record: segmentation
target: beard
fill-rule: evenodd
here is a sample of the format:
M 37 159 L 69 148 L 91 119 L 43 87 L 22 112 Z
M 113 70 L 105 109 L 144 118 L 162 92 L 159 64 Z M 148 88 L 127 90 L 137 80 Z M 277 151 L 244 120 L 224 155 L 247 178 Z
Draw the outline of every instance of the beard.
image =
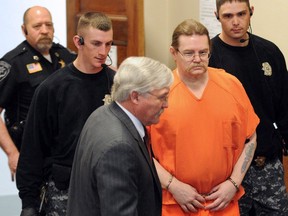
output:
M 51 38 L 47 37 L 43 38 L 41 38 L 38 42 L 36 46 L 37 46 L 37 48 L 41 53 L 48 52 L 49 52 L 49 51 L 52 46 L 52 42 L 53 42 Z

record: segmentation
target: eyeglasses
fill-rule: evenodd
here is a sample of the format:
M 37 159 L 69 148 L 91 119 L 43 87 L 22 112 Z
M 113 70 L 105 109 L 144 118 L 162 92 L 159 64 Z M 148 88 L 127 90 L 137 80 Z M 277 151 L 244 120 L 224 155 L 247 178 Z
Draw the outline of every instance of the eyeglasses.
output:
M 181 53 L 177 48 L 177 52 L 187 61 L 193 61 L 197 55 L 199 57 L 201 61 L 207 61 L 211 56 L 212 55 L 208 52 L 201 51 L 197 54 L 194 52 L 189 52 Z
M 147 93 L 155 97 L 159 100 L 164 103 L 164 102 L 168 102 L 168 97 L 170 96 L 166 95 L 159 96 L 152 94 L 154 93 L 148 92 Z

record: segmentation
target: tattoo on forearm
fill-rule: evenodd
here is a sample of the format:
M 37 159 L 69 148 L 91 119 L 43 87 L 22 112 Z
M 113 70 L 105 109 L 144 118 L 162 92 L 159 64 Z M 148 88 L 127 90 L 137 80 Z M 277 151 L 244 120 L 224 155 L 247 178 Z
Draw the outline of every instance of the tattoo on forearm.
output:
M 245 152 L 245 156 L 243 164 L 241 169 L 241 173 L 244 173 L 248 167 L 249 165 L 249 163 L 252 157 L 253 157 L 254 151 L 255 143 L 251 142 L 250 144 L 245 144 L 248 145 L 249 145 Z

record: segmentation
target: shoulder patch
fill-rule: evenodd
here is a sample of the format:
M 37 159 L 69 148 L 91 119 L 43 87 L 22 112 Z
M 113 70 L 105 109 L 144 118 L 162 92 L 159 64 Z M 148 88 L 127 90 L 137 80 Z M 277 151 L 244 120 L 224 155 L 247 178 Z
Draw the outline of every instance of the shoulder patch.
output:
M 0 61 L 0 82 L 5 79 L 5 77 L 9 74 L 11 66 L 11 65 L 4 61 Z

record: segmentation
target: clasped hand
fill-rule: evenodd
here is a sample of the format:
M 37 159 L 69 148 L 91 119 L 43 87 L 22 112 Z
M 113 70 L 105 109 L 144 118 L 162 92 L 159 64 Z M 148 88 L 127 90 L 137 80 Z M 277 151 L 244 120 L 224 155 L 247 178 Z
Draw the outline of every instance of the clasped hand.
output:
M 179 181 L 175 179 L 169 189 L 172 194 L 174 198 L 181 207 L 183 211 L 187 213 L 190 212 L 196 212 L 200 209 L 204 209 L 212 211 L 217 211 L 222 210 L 227 207 L 233 198 L 236 192 L 235 188 L 229 181 L 225 181 L 216 186 L 205 196 L 198 193 L 198 191 L 193 187 L 185 183 Z M 208 201 L 210 203 L 207 205 L 203 205 Z

